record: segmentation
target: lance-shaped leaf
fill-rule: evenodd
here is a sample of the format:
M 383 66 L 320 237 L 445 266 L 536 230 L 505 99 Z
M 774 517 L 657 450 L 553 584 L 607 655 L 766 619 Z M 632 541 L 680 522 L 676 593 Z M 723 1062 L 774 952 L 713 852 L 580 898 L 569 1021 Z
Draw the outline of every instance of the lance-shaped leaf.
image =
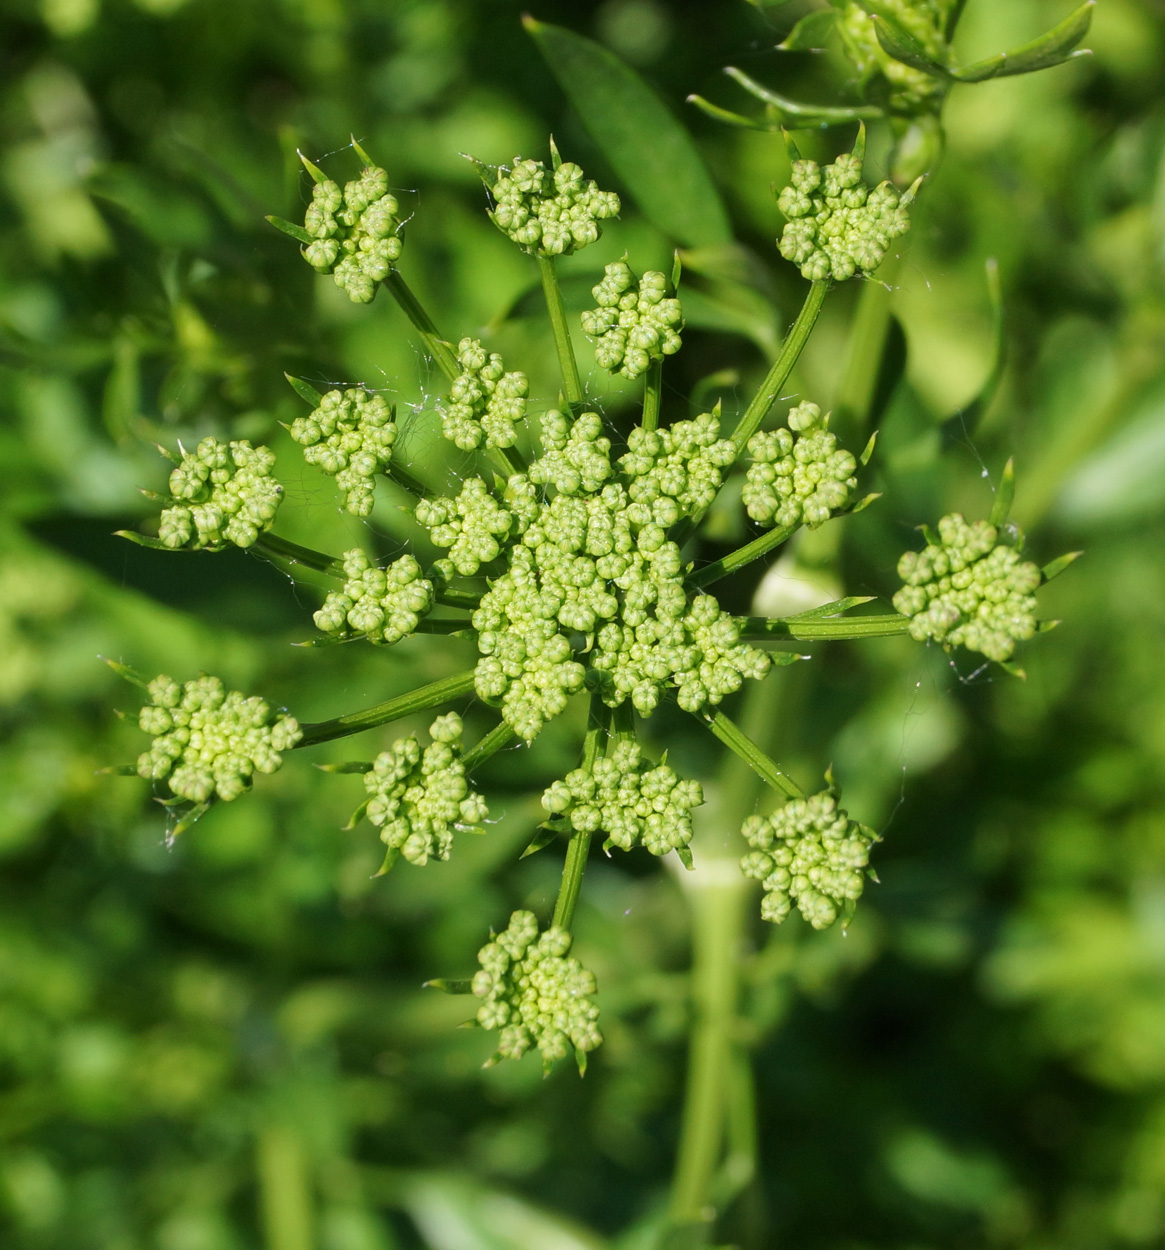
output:
M 953 76 L 951 71 L 935 59 L 923 44 L 905 28 L 885 16 L 877 15 L 871 17 L 877 39 L 884 52 L 895 60 L 938 79 L 951 80 Z
M 829 106 L 799 102 L 769 89 L 736 67 L 729 66 L 723 71 L 756 98 L 777 110 L 785 117 L 796 120 L 800 126 L 809 127 L 818 125 L 841 124 L 864 119 L 874 119 L 882 116 L 882 110 L 875 105 Z
M 1015 487 L 1014 458 L 1009 458 L 1004 467 L 1000 483 L 989 518 L 990 524 L 998 528 L 1003 526 L 1006 522 L 1014 499 Z
M 1088 55 L 1087 50 L 1073 51 L 1088 31 L 1095 0 L 1088 0 L 1066 19 L 1038 38 L 1009 51 L 954 71 L 952 77 L 961 82 L 979 82 L 999 77 L 1019 75 L 1053 67 L 1079 56 Z
M 602 46 L 571 31 L 526 17 L 525 25 L 600 150 L 623 181 L 647 218 L 667 233 L 690 247 L 725 242 L 732 238 L 728 216 L 706 165 L 688 134 L 657 95 L 632 68 Z
M 832 8 L 810 12 L 797 21 L 787 37 L 777 47 L 782 51 L 819 51 L 824 49 L 825 44 L 835 25 L 838 15 L 837 11 Z

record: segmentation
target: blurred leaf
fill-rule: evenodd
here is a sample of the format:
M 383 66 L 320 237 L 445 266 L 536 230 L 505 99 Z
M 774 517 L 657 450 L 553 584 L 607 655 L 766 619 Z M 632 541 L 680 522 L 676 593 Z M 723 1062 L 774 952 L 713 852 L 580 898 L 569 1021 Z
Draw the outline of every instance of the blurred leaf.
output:
M 953 71 L 953 77 L 959 81 L 968 83 L 984 81 L 992 78 L 1024 74 L 1055 66 L 1083 55 L 1088 55 L 1087 51 L 1072 51 L 1089 30 L 1095 0 L 1087 0 L 1073 14 L 1040 37 L 1009 51 Z M 879 41 L 883 37 L 879 28 Z
M 720 195 L 690 136 L 655 93 L 636 72 L 604 47 L 571 31 L 526 17 L 523 21 L 589 131 L 646 216 L 661 229 L 688 247 L 727 242 L 733 233 Z
M 485 1186 L 466 1177 L 433 1173 L 410 1181 L 404 1195 L 405 1206 L 432 1250 L 602 1250 L 606 1242 L 596 1234 L 516 1197 Z
M 778 45 L 779 49 L 787 51 L 821 50 L 833 30 L 838 14 L 834 9 L 824 9 L 809 13 L 799 19 L 788 36 Z

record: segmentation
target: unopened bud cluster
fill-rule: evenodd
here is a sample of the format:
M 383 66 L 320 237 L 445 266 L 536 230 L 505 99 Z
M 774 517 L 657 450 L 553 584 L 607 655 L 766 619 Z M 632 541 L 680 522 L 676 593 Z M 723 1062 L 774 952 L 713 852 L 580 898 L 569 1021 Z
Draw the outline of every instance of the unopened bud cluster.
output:
M 666 762 L 652 768 L 634 739 L 618 740 L 609 754 L 596 760 L 590 770 L 579 768 L 551 785 L 542 796 L 542 805 L 551 815 L 566 818 L 574 830 L 591 834 L 600 830 L 608 836 L 603 848 L 618 847 L 626 851 L 640 845 L 658 856 L 687 847 L 693 835 L 691 811 L 704 802 L 702 788 L 698 782 L 680 779 Z
M 586 180 L 580 167 L 570 162 L 561 163 L 553 171 L 537 160 L 516 158 L 511 169 L 500 168 L 490 190 L 494 205 L 489 215 L 499 229 L 528 252 L 550 257 L 572 253 L 596 241 L 601 235 L 601 222 L 616 217 L 621 209 L 617 194 L 600 190 L 593 180 Z
M 712 413 L 656 433 L 636 432 L 616 472 L 599 416 L 584 412 L 572 423 L 555 411 L 543 420 L 544 455 L 532 464 L 528 475 L 512 475 L 499 501 L 481 479 L 468 479 L 457 499 L 425 500 L 416 513 L 457 571 L 470 575 L 505 548 L 508 568 L 492 580 L 472 619 L 482 657 L 475 672 L 478 696 L 502 708 L 503 716 L 520 736 L 530 741 L 586 681 L 585 658 L 605 701 L 614 708 L 629 699 L 643 715 L 652 712 L 666 687 L 676 688 L 681 707 L 695 711 L 739 688 L 745 677 L 762 677 L 771 663 L 765 652 L 740 642 L 738 625 L 710 595 L 687 596 L 681 552 L 665 528 L 709 505 L 721 481 L 721 467 L 731 461 L 731 443 L 718 437 L 718 423 Z M 554 497 L 538 504 L 532 484 L 553 485 Z
M 849 504 L 856 486 L 856 461 L 849 452 L 838 447 L 836 437 L 828 431 L 828 413 L 823 418 L 817 405 L 806 401 L 789 410 L 786 427 L 755 433 L 746 445 L 753 463 L 748 470 L 742 496 L 749 517 L 763 525 L 790 528 L 802 524 L 814 529 Z
M 271 527 L 282 498 L 282 485 L 270 475 L 276 458 L 267 447 L 254 447 L 246 440 L 224 443 L 208 436 L 200 441 L 194 452 L 183 452 L 179 465 L 171 472 L 168 485 L 174 503 L 162 511 L 159 526 L 159 539 L 167 548 L 217 549 L 229 544 L 245 548 L 254 544 L 261 533 Z
M 960 514 L 950 514 L 938 522 L 939 542 L 930 541 L 922 552 L 906 552 L 899 561 L 898 574 L 906 584 L 893 598 L 894 609 L 911 618 L 910 635 L 917 640 L 935 639 L 948 649 L 959 644 L 1001 663 L 1010 659 L 1017 641 L 1030 639 L 1037 630 L 1035 593 L 1042 576 L 1036 564 L 1022 560 L 1016 547 L 999 543 L 997 528 L 985 521 L 968 524 Z
M 397 433 L 392 406 L 382 397 L 359 388 L 328 391 L 314 411 L 295 420 L 290 427 L 290 436 L 303 446 L 305 460 L 336 479 L 337 486 L 344 492 L 344 507 L 353 515 L 365 517 L 371 513 L 374 502 L 374 478 L 389 465 Z
M 837 803 L 834 792 L 828 789 L 805 799 L 791 799 L 769 817 L 750 816 L 741 831 L 753 850 L 740 861 L 745 876 L 759 880 L 765 892 L 760 912 L 763 918 L 779 925 L 795 905 L 815 930 L 830 927 L 842 911 L 856 903 L 862 894 L 874 833 L 863 826 L 852 823 Z
M 353 549 L 344 554 L 343 563 L 346 581 L 342 592 L 330 592 L 313 619 L 319 630 L 341 639 L 363 636 L 375 643 L 390 644 L 413 634 L 434 603 L 434 588 L 432 582 L 423 577 L 421 567 L 413 555 L 401 556 L 386 568 L 375 567 L 361 549 Z
M 398 201 L 389 193 L 387 172 L 377 167 L 367 165 L 358 179 L 346 183 L 342 191 L 337 183 L 330 180 L 316 183 L 305 217 L 305 228 L 314 240 L 304 248 L 304 258 L 319 272 L 332 274 L 336 283 L 354 302 L 367 303 L 374 298 L 377 284 L 386 278 L 402 251 Z
M 846 280 L 858 273 L 869 274 L 880 265 L 892 240 L 907 232 L 910 223 L 905 200 L 888 180 L 871 190 L 862 181 L 861 160 L 853 154 L 841 154 L 834 163 L 823 168 L 812 160 L 794 160 L 789 184 L 778 195 L 778 206 L 788 219 L 778 243 L 781 255 L 799 266 L 803 277 L 809 280 Z
M 462 371 L 452 384 L 448 398 L 438 404 L 444 436 L 462 450 L 471 451 L 482 445 L 504 449 L 514 446 L 517 440 L 517 425 L 525 419 L 529 386 L 526 374 L 519 372 L 506 372 L 500 354 L 486 352 L 479 340 L 464 337 L 458 345 L 457 359 Z
M 504 1058 L 518 1059 L 534 1045 L 540 1050 L 545 1066 L 565 1057 L 573 1046 L 581 1070 L 586 1053 L 597 1048 L 602 1039 L 596 1023 L 600 1011 L 591 996 L 596 992 L 595 977 L 568 953 L 573 939 L 567 931 L 554 926 L 539 934 L 537 920 L 529 910 L 513 912 L 508 927 L 477 953 L 481 967 L 472 980 L 472 993 L 482 1001 L 475 1018 L 482 1028 L 501 1031 L 496 1052 L 486 1067 Z
M 282 765 L 281 753 L 295 746 L 302 734 L 296 718 L 273 711 L 265 700 L 227 691 L 219 677 L 204 676 L 180 685 L 165 674 L 148 683 L 147 691 L 150 701 L 139 713 L 139 727 L 154 738 L 150 748 L 137 759 L 138 775 L 156 781 L 165 780 L 173 795 L 199 804 L 213 798 L 233 800 L 250 788 L 253 773 L 273 773 Z
M 591 290 L 599 307 L 582 313 L 582 329 L 594 341 L 596 360 L 600 367 L 633 380 L 642 374 L 652 361 L 677 352 L 681 346 L 680 332 L 684 326 L 680 301 L 669 294 L 669 283 L 663 272 L 647 271 L 636 285 L 635 275 L 624 261 L 606 265 L 603 280 Z
M 397 740 L 388 751 L 381 753 L 363 779 L 369 797 L 364 811 L 370 821 L 381 829 L 381 839 L 392 853 L 399 853 L 412 864 L 423 865 L 431 858 L 448 860 L 454 828 L 479 825 L 489 814 L 484 798 L 469 787 L 461 757 L 462 721 L 455 712 L 437 718 L 430 727 L 431 744 L 422 750 L 416 735 Z
M 881 73 L 891 86 L 890 103 L 893 111 L 916 112 L 920 104 L 942 94 L 946 86 L 943 80 L 903 63 L 888 55 L 879 44 L 870 14 L 858 0 L 850 0 L 843 5 L 838 26 L 846 52 L 863 82 L 876 72 Z M 940 23 L 943 6 L 933 4 L 926 0 L 880 0 L 878 12 L 892 19 L 911 34 L 940 63 L 946 58 Z

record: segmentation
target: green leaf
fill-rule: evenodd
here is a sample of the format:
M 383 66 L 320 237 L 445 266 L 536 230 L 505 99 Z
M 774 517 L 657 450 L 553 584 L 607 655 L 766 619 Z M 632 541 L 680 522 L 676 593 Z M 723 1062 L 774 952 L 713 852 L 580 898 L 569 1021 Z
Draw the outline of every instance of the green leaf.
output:
M 313 241 L 313 237 L 307 230 L 300 226 L 274 215 L 267 215 L 265 219 L 273 226 L 285 234 L 295 239 L 302 244 L 309 244 Z
M 842 124 L 864 119 L 874 119 L 882 116 L 882 110 L 875 106 L 836 107 L 798 102 L 770 90 L 737 68 L 729 66 L 723 71 L 752 95 L 774 108 L 787 118 L 797 119 L 800 128 L 814 127 L 819 125 Z
M 1014 466 L 1014 458 L 1009 458 L 1004 467 L 1000 483 L 989 518 L 989 523 L 997 528 L 1002 526 L 1006 523 L 1014 498 L 1015 487 Z
M 174 549 L 167 546 L 159 539 L 150 537 L 128 530 L 113 531 L 115 536 L 124 538 L 140 546 L 154 550 L 171 551 Z
M 313 408 L 318 408 L 323 399 L 323 395 L 308 383 L 285 372 L 285 378 L 298 395 Z
M 987 377 L 979 391 L 969 403 L 944 421 L 941 426 L 943 442 L 948 446 L 973 434 L 983 416 L 995 398 L 1003 379 L 1007 362 L 1005 315 L 997 260 L 992 257 L 986 261 L 986 277 L 993 322 L 993 343 L 991 364 Z
M 429 980 L 423 983 L 422 988 L 434 988 L 448 994 L 457 995 L 467 995 L 472 993 L 472 980 L 467 979 L 459 980 L 452 980 L 441 978 Z
M 552 843 L 565 831 L 561 831 L 548 824 L 543 824 L 538 827 L 533 838 L 518 858 L 525 858 L 536 853 Z
M 881 15 L 871 16 L 878 42 L 885 53 L 900 62 L 936 78 L 947 80 L 952 78 L 952 72 L 934 59 L 924 45 L 902 26 Z
M 785 51 L 818 51 L 823 50 L 825 43 L 832 31 L 838 17 L 837 10 L 825 9 L 808 13 L 796 22 L 789 34 L 777 47 Z
M 706 165 L 689 135 L 655 93 L 636 72 L 604 47 L 567 29 L 537 21 L 527 15 L 523 22 L 594 140 L 644 213 L 655 225 L 688 246 L 727 242 L 732 234 L 728 216 Z
M 840 615 L 851 608 L 872 601 L 876 596 L 849 596 L 783 619 L 787 622 L 817 620 Z
M 1084 553 L 1080 551 L 1067 553 L 1044 566 L 1041 570 L 1042 579 L 1045 584 L 1052 580 L 1063 572 Z
M 1072 51 L 1088 32 L 1095 0 L 1088 0 L 1066 19 L 1040 37 L 1009 51 L 954 71 L 953 77 L 961 82 L 978 82 L 995 78 L 1029 73 L 1056 66 L 1076 57 L 1089 54 L 1086 50 Z
M 707 116 L 724 124 L 740 128 L 769 132 L 780 129 L 783 120 L 779 117 L 751 118 L 731 111 L 714 104 L 697 94 L 687 96 L 687 102 L 693 104 Z

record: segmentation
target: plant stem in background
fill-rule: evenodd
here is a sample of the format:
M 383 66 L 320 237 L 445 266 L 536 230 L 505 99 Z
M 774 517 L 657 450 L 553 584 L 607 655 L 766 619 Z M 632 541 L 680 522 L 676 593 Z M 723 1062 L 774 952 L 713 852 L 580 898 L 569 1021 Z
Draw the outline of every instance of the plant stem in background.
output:
M 267 1250 L 315 1250 L 312 1219 L 308 1160 L 302 1138 L 293 1128 L 277 1123 L 267 1125 L 260 1131 L 257 1146 L 261 1209 Z
M 582 403 L 583 393 L 553 257 L 537 254 L 537 260 L 548 312 L 550 319 L 563 382 L 563 393 L 568 404 L 574 407 Z

